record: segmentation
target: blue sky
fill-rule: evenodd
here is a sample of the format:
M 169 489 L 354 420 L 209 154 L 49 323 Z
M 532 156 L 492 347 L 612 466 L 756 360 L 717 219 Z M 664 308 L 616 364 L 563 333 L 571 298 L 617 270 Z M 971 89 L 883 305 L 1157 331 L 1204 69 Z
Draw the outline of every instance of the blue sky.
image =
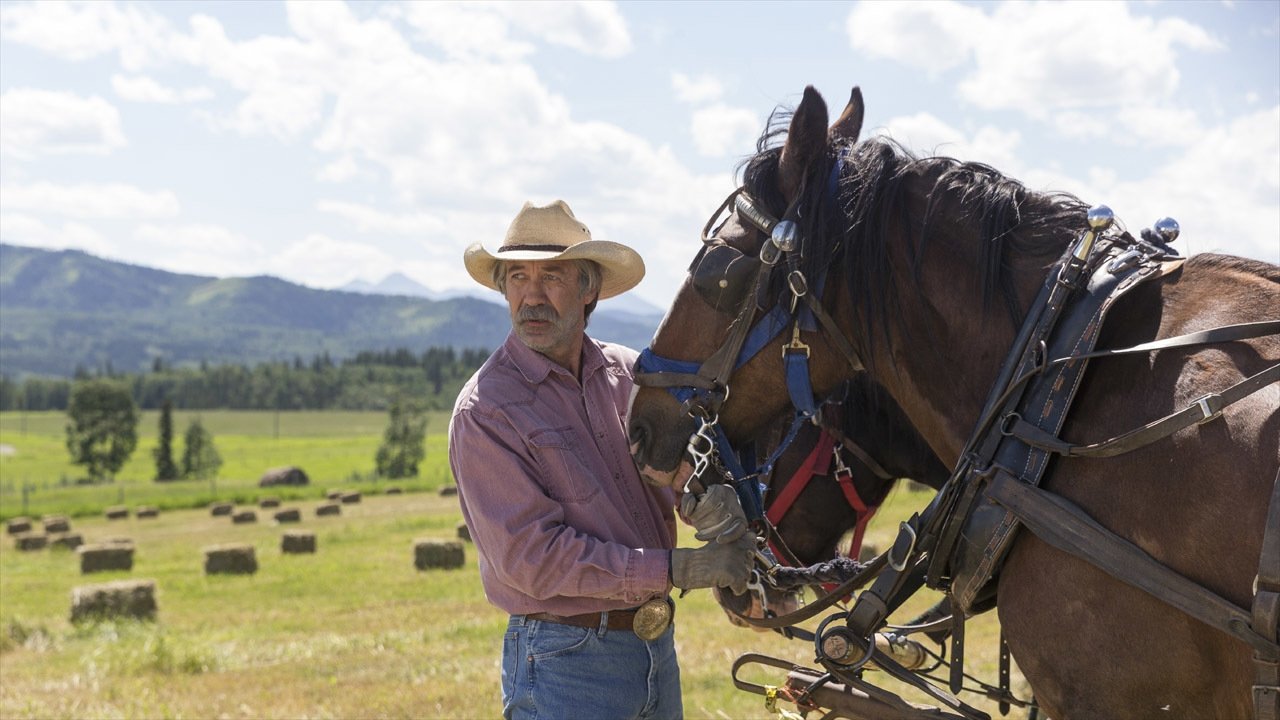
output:
M 9 243 L 86 250 L 106 257 L 182 272 L 221 276 L 271 274 L 319 288 L 401 272 L 437 290 L 471 288 L 460 254 L 475 239 L 495 247 L 521 203 L 565 198 L 597 237 L 629 243 L 643 254 L 650 269 L 638 296 L 663 307 L 677 289 L 705 218 L 734 183 L 734 171 L 776 105 L 794 105 L 806 84 L 817 86 L 837 115 L 853 85 L 861 85 L 868 109 L 863 131 L 893 135 L 915 149 L 986 162 L 1036 189 L 1064 190 L 1112 207 L 1132 230 L 1168 214 L 1182 223 L 1184 252 L 1225 251 L 1280 263 L 1280 2 L 1075 3 L 447 3 L 0 3 L 0 238 Z

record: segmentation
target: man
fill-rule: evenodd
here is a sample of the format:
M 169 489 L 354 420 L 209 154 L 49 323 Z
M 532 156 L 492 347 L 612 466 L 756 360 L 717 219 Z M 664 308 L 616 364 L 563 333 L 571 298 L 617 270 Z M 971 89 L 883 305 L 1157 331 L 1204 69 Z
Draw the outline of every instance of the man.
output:
M 503 712 L 505 718 L 682 718 L 679 670 L 673 647 L 671 587 L 745 586 L 752 564 L 752 543 L 737 503 L 726 503 L 722 493 L 683 506 L 702 539 L 715 539 L 703 547 L 675 549 L 674 492 L 643 483 L 631 459 L 625 429 L 635 351 L 586 337 L 584 328 L 597 300 L 623 293 L 642 280 L 645 264 L 634 250 L 614 242 L 596 240 L 562 200 L 539 208 L 527 202 L 510 226 L 501 247 L 492 255 L 477 242 L 464 252 L 465 268 L 478 283 L 503 293 L 511 311 L 512 333 L 461 390 L 449 428 L 450 458 L 464 517 L 478 550 L 481 579 L 489 602 L 510 614 L 502 655 Z

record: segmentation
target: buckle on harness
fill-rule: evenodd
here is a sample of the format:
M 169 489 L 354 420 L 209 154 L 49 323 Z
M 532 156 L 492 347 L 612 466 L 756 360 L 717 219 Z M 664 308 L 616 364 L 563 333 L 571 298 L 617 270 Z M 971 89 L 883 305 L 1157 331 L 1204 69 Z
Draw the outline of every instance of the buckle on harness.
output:
M 800 338 L 800 329 L 798 321 L 793 327 L 793 330 L 791 342 L 782 347 L 784 361 L 791 352 L 802 353 L 806 359 L 810 357 L 810 346 L 802 342 Z
M 1199 408 L 1202 413 L 1203 417 L 1197 421 L 1197 425 L 1207 423 L 1220 415 L 1222 411 L 1221 396 L 1216 394 L 1208 394 L 1196 400 L 1194 403 Z
M 908 522 L 901 522 L 899 536 L 889 551 L 887 557 L 888 565 L 897 572 L 902 572 L 906 566 L 917 541 L 917 532 Z M 909 536 L 909 541 L 902 550 L 901 559 L 894 557 L 903 538 Z

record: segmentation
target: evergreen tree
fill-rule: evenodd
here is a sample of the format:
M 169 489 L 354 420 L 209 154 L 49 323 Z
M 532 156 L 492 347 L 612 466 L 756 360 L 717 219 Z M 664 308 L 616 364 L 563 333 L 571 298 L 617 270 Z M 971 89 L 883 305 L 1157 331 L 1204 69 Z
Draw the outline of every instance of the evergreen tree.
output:
M 67 447 L 75 464 L 86 466 L 91 478 L 98 479 L 113 476 L 120 469 L 136 447 L 138 414 L 129 389 L 120 383 L 104 379 L 92 379 L 77 382 L 68 401 Z
M 392 405 L 389 412 L 389 423 L 384 435 L 384 440 L 376 455 L 376 468 L 379 475 L 385 478 L 400 478 L 417 476 L 419 464 L 425 456 L 425 436 L 427 425 L 427 416 L 424 410 L 413 403 L 397 399 Z
M 156 482 L 164 482 L 179 479 L 179 471 L 173 460 L 172 449 L 173 430 L 172 417 L 172 402 L 166 397 L 161 407 L 159 422 L 159 433 L 158 446 L 153 452 L 156 464 Z
M 185 433 L 181 472 L 183 478 L 208 479 L 216 476 L 222 464 L 222 460 L 214 445 L 212 434 L 205 429 L 199 419 L 192 420 Z

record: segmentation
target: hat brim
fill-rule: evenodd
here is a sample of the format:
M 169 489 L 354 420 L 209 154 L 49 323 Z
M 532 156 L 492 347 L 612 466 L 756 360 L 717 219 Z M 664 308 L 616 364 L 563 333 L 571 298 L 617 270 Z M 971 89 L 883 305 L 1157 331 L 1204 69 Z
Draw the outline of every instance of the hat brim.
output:
M 464 251 L 464 264 L 472 278 L 485 287 L 498 290 L 493 275 L 493 270 L 498 261 L 593 260 L 602 267 L 602 281 L 598 299 L 613 297 L 633 288 L 644 278 L 645 265 L 639 254 L 629 247 L 616 242 L 601 240 L 587 240 L 560 251 L 511 249 L 502 251 L 500 255 L 491 254 L 478 241 Z

